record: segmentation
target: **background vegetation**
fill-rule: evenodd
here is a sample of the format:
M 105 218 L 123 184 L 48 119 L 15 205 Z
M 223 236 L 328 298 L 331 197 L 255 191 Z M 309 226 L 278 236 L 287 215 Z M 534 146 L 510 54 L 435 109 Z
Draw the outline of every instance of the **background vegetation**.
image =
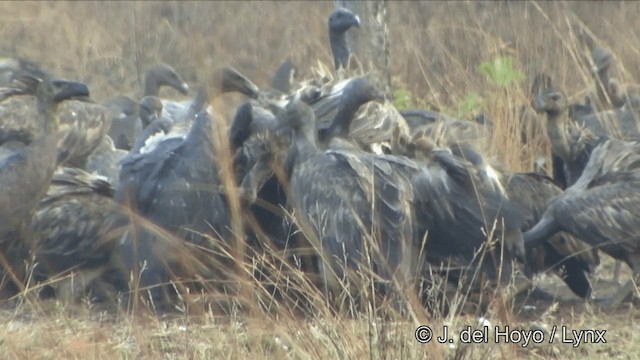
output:
M 614 74 L 625 83 L 640 79 L 640 22 L 640 2 L 531 2 L 509 1 L 435 2 L 389 1 L 391 41 L 391 74 L 398 105 L 440 109 L 452 115 L 464 115 L 484 111 L 496 126 L 490 153 L 512 170 L 531 170 L 534 158 L 549 152 L 543 136 L 527 145 L 521 143 L 518 107 L 528 103 L 529 82 L 538 71 L 546 71 L 574 101 L 594 86 L 575 32 L 578 23 L 590 30 L 599 42 L 611 48 L 619 63 Z M 343 319 L 323 313 L 313 320 L 255 314 L 249 317 L 219 319 L 210 313 L 166 319 L 112 315 L 88 305 L 66 309 L 49 302 L 40 303 L 26 302 L 17 307 L 8 306 L 1 313 L 0 358 L 36 359 L 113 358 L 168 358 L 191 359 L 233 358 L 471 358 L 634 358 L 640 348 L 632 339 L 638 329 L 633 320 L 640 314 L 633 308 L 605 314 L 587 305 L 551 307 L 533 315 L 506 313 L 490 321 L 526 328 L 535 322 L 578 329 L 608 328 L 607 343 L 576 347 L 558 344 L 524 348 L 516 344 L 472 346 L 419 345 L 412 336 L 416 325 L 428 321 L 436 327 L 447 324 L 457 327 L 476 324 L 477 319 L 461 317 L 416 320 L 412 322 L 386 321 L 376 318 Z M 88 82 L 97 102 L 122 94 L 140 97 L 143 72 L 158 61 L 169 63 L 192 85 L 214 67 L 231 64 L 261 86 L 268 86 L 272 75 L 281 62 L 290 57 L 299 67 L 301 79 L 310 74 L 309 68 L 319 60 L 331 65 L 326 22 L 334 2 L 207 2 L 201 1 L 119 2 L 0 2 L 0 54 L 26 57 L 59 75 Z M 597 276 L 609 277 L 608 268 L 603 266 Z

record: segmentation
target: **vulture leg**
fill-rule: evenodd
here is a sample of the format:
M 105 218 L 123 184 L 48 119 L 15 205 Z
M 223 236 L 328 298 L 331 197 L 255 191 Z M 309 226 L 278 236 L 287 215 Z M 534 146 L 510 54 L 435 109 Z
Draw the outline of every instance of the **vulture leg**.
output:
M 65 304 L 72 304 L 82 297 L 85 293 L 85 290 L 91 282 L 100 277 L 105 270 L 105 268 L 97 268 L 93 269 L 87 269 L 77 273 L 73 273 L 57 282 L 54 286 L 56 290 L 56 297 L 60 299 Z
M 613 272 L 613 276 L 612 280 L 616 283 L 619 283 L 619 278 L 621 267 L 621 261 L 616 259 Z

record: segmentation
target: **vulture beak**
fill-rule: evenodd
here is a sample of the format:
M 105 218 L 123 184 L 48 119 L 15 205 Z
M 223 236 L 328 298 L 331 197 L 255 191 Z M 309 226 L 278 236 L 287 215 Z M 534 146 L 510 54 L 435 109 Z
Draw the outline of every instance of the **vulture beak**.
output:
M 542 113 L 544 109 L 544 100 L 542 100 L 541 96 L 537 96 L 535 100 L 533 106 L 534 110 L 538 113 Z
M 180 83 L 179 90 L 180 92 L 185 95 L 188 94 L 189 88 L 188 84 L 184 82 L 183 81 L 181 85 Z
M 360 28 L 361 24 L 361 21 L 358 15 L 355 15 L 354 18 L 354 26 L 355 26 L 359 28 Z
M 56 79 L 51 81 L 53 85 L 60 90 L 56 93 L 54 97 L 54 101 L 60 101 L 71 98 L 78 97 L 89 97 L 90 95 L 89 89 L 87 85 L 83 83 L 79 82 Z

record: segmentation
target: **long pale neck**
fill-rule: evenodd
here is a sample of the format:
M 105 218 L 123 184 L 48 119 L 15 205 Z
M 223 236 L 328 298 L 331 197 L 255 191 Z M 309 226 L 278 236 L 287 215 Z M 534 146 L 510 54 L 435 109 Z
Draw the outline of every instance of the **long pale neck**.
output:
M 159 86 L 157 81 L 153 75 L 148 75 L 145 79 L 145 87 L 144 96 L 158 96 L 159 94 Z
M 558 112 L 547 112 L 547 134 L 550 140 L 554 153 L 561 157 L 565 161 L 569 159 L 571 154 L 569 139 L 567 139 L 568 132 L 573 125 L 564 112 L 567 112 L 563 110 Z
M 16 204 L 15 209 L 32 209 L 46 192 L 57 164 L 57 160 L 58 152 L 57 148 L 58 126 L 55 116 L 55 106 L 52 107 L 38 101 L 38 124 L 41 128 L 41 132 L 26 146 L 22 150 L 25 161 L 21 166 L 17 167 L 12 175 L 15 181 L 21 181 L 26 186 L 20 186 L 13 189 L 7 189 L 16 195 L 12 197 L 21 201 L 21 205 Z M 24 216 L 27 214 L 21 214 L 18 216 Z
M 612 99 L 610 99 L 611 95 L 608 90 L 610 81 L 609 69 L 603 69 L 597 73 L 598 81 L 596 85 L 596 90 L 598 99 L 601 103 L 600 106 L 605 106 L 610 103 Z
M 334 31 L 330 31 L 329 35 L 330 45 L 334 59 L 334 63 L 335 69 L 339 69 L 341 67 L 346 69 L 347 65 L 350 53 L 345 33 L 339 33 Z
M 327 131 L 326 141 L 328 142 L 331 138 L 336 137 L 348 138 L 351 124 L 356 114 L 362 103 L 359 99 L 349 98 L 344 100 L 340 107 Z
M 43 130 L 43 135 L 57 134 L 58 128 L 58 119 L 56 113 L 57 113 L 58 105 L 39 100 L 37 100 L 38 118 L 38 124 Z
M 190 153 L 202 150 L 205 150 L 205 154 L 209 156 L 213 156 L 212 149 L 213 151 L 214 138 L 216 130 L 210 116 L 200 114 L 202 115 L 197 116 L 185 140 L 186 153 Z
M 317 146 L 315 130 L 311 127 L 307 126 L 303 126 L 300 130 L 299 128 L 294 135 L 293 145 L 295 148 L 295 152 L 293 160 L 291 165 L 296 166 L 304 162 L 318 153 L 319 150 Z
M 42 164 L 51 175 L 57 166 L 58 156 L 58 149 L 57 145 L 59 125 L 57 114 L 58 105 L 39 100 L 37 101 L 38 117 L 38 124 L 42 130 L 40 134 L 34 139 L 28 148 L 28 151 L 33 152 L 35 156 L 40 158 Z

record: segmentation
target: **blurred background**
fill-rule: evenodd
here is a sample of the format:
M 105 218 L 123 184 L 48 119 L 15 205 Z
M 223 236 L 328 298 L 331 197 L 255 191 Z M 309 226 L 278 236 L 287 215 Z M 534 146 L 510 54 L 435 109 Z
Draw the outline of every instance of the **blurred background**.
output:
M 158 62 L 168 62 L 191 85 L 216 66 L 230 65 L 237 68 L 260 86 L 268 86 L 275 70 L 287 58 L 292 59 L 299 69 L 298 79 L 311 75 L 310 68 L 320 61 L 332 66 L 326 25 L 328 16 L 336 4 L 332 1 L 242 2 L 168 1 L 125 2 L 121 1 L 39 2 L 0 2 L 0 54 L 28 57 L 61 76 L 87 81 L 97 102 L 122 94 L 137 97 L 141 96 L 143 75 L 148 67 Z M 390 70 L 394 94 L 400 107 L 427 107 L 462 116 L 466 112 L 485 112 L 498 124 L 516 115 L 508 109 L 530 102 L 527 96 L 531 80 L 538 71 L 547 71 L 572 100 L 580 99 L 594 84 L 575 30 L 580 26 L 590 32 L 598 44 L 611 48 L 618 62 L 612 73 L 623 83 L 638 79 L 640 56 L 639 25 L 640 2 L 562 2 L 472 1 L 437 2 L 387 1 L 390 36 Z M 511 59 L 507 71 L 515 71 L 514 81 L 508 87 L 495 85 L 480 67 L 505 58 Z M 530 167 L 529 163 L 520 166 L 514 157 L 505 161 L 515 167 Z

